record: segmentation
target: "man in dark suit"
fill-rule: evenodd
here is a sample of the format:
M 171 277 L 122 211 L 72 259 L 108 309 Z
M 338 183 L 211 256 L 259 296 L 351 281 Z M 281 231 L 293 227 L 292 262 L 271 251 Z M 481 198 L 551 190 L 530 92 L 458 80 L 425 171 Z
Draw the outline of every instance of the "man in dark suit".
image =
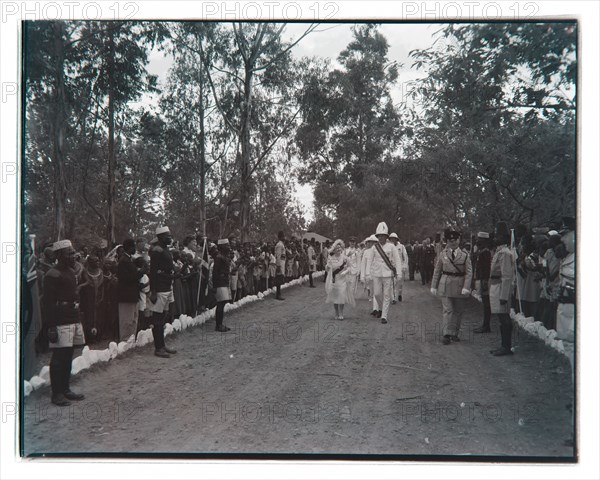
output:
M 410 241 L 406 243 L 406 252 L 408 257 L 409 277 L 409 281 L 413 281 L 414 279 L 415 267 L 415 253 L 412 245 Z
M 429 237 L 424 240 L 420 253 L 420 270 L 422 285 L 428 285 L 431 281 L 434 268 L 434 263 L 436 256 L 435 248 L 431 244 L 431 240 Z

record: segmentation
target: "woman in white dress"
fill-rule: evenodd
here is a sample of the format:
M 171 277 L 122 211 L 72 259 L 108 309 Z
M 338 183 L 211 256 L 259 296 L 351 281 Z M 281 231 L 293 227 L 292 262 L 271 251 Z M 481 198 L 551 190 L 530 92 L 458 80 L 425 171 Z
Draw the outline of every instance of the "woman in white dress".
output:
M 333 303 L 335 311 L 335 319 L 340 320 L 344 320 L 343 313 L 344 305 L 348 302 L 347 281 L 347 277 L 350 267 L 350 260 L 344 253 L 344 245 L 341 239 L 337 239 L 330 249 L 326 267 L 327 274 L 326 285 L 327 298 L 325 303 Z

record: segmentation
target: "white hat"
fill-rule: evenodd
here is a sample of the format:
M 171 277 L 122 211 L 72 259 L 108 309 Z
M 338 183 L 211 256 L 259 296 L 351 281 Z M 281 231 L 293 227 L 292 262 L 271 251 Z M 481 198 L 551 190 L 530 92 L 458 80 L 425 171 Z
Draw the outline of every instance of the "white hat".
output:
M 331 252 L 333 252 L 338 245 L 343 249 L 344 247 L 344 242 L 340 239 L 336 239 L 331 246 L 329 250 Z
M 389 236 L 390 239 L 395 238 L 395 239 L 399 239 L 399 238 L 396 233 L 391 233 Z
M 157 227 L 155 233 L 155 235 L 159 235 L 165 233 L 170 233 L 170 231 L 168 227 L 167 226 L 163 226 L 161 227 Z
M 560 235 L 556 230 L 552 230 L 548 232 L 548 236 L 556 236 Z
M 388 236 L 388 228 L 386 223 L 381 221 L 377 227 L 375 235 L 384 235 Z
M 487 232 L 481 231 L 483 232 L 478 232 L 477 236 L 478 238 L 489 239 L 489 233 Z
M 376 242 L 378 242 L 378 240 L 375 235 L 370 235 L 372 236 L 368 237 L 367 241 Z
M 61 250 L 67 248 L 72 247 L 72 244 L 70 240 L 64 239 L 66 240 L 60 240 L 54 243 L 51 250 L 56 251 Z
M 222 245 L 229 244 L 229 240 L 226 238 L 222 239 L 218 239 L 217 243 L 218 245 Z

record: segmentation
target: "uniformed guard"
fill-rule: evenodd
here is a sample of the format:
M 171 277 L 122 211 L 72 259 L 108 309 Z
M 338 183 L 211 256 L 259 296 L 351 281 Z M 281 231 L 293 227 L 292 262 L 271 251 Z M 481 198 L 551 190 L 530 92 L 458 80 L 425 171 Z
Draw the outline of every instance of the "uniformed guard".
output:
M 446 345 L 460 341 L 459 335 L 462 317 L 470 291 L 472 276 L 472 266 L 468 256 L 459 246 L 460 233 L 448 228 L 444 233 L 447 243 L 446 248 L 440 252 L 437 258 L 432 280 L 431 293 L 435 295 L 439 294 L 442 298 L 443 316 L 443 336 L 442 343 Z
M 165 226 L 161 226 L 155 230 L 157 242 L 150 250 L 150 272 L 149 276 L 150 286 L 150 293 L 148 299 L 148 307 L 152 314 L 150 322 L 153 326 L 153 335 L 155 347 L 155 355 L 164 358 L 169 358 L 171 354 L 177 353 L 175 349 L 171 349 L 165 345 L 164 336 L 164 326 L 167 320 L 169 313 L 169 305 L 174 302 L 173 285 L 173 281 L 175 277 L 173 258 L 169 250 L 169 245 L 173 242 L 169 228 Z
M 54 243 L 53 248 L 57 262 L 44 276 L 44 293 L 42 299 L 42 306 L 44 326 L 48 334 L 49 346 L 52 351 L 52 357 L 50 363 L 50 378 L 52 394 L 52 403 L 59 406 L 70 406 L 70 400 L 84 400 L 84 395 L 73 392 L 70 388 L 70 378 L 74 347 L 86 345 L 83 328 L 79 318 L 79 289 L 83 284 L 78 287 L 74 269 L 76 252 L 69 240 L 62 240 Z
M 491 316 L 489 290 L 489 280 L 491 263 L 492 257 L 490 247 L 490 236 L 488 232 L 478 232 L 477 237 L 477 253 L 475 269 L 475 278 L 480 295 L 482 299 L 483 309 L 483 322 L 481 327 L 474 329 L 474 333 L 486 333 L 491 331 L 490 324 Z
M 213 270 L 213 275 L 212 280 L 217 304 L 215 316 L 216 324 L 215 330 L 219 332 L 226 332 L 231 329 L 223 325 L 224 309 L 225 305 L 231 300 L 230 281 L 231 261 L 232 263 L 229 239 L 219 239 L 217 243 L 218 253 L 215 258 Z
M 496 245 L 496 249 L 491 264 L 489 282 L 489 293 L 491 314 L 496 316 L 500 320 L 501 343 L 501 348 L 489 352 L 496 356 L 511 355 L 513 325 L 509 314 L 510 310 L 513 285 L 515 278 L 515 259 L 508 246 L 510 242 L 510 236 L 507 224 L 504 222 L 498 222 L 495 228 L 494 241 Z
M 572 376 L 572 380 L 574 377 L 575 323 L 576 275 L 575 277 L 575 217 L 563 217 L 563 227 L 560 232 L 561 236 L 561 244 L 555 248 L 557 257 L 561 258 L 560 271 L 560 283 L 558 301 L 556 328 L 557 335 L 556 338 L 562 340 L 567 355 L 571 364 Z
M 388 228 L 386 222 L 381 222 L 378 226 L 375 235 L 378 241 L 373 245 L 372 249 L 373 253 L 367 260 L 366 270 L 367 274 L 367 282 L 371 277 L 373 281 L 374 297 L 377 297 L 377 302 L 381 309 L 377 312 L 377 318 L 381 318 L 381 323 L 386 324 L 390 304 L 393 293 L 393 283 L 401 274 L 402 267 L 397 248 L 392 243 L 387 242 L 388 236 Z
M 275 247 L 276 275 L 275 273 L 276 296 L 276 300 L 285 300 L 281 295 L 281 285 L 282 285 L 285 273 L 287 256 L 286 251 L 284 240 L 285 240 L 285 236 L 283 231 L 278 231 L 278 242 Z

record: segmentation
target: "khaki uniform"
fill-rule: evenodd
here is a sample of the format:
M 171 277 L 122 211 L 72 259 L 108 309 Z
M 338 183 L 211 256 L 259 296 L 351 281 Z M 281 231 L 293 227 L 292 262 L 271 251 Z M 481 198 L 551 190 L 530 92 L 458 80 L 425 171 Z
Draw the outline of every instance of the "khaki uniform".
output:
M 513 285 L 515 277 L 514 257 L 508 246 L 504 245 L 495 250 L 490 269 L 489 291 L 491 314 L 508 314 L 510 310 Z M 503 305 L 499 304 L 501 299 L 507 302 Z
M 575 332 L 575 253 L 570 253 L 561 261 L 560 272 L 560 292 L 557 311 L 557 317 L 556 338 L 562 340 L 566 354 L 570 361 L 573 377 L 574 373 L 574 354 Z
M 466 289 L 470 291 L 470 287 L 472 279 L 472 269 L 471 262 L 467 254 L 459 248 L 454 251 L 454 259 L 452 259 L 452 251 L 449 247 L 440 252 L 437 258 L 432 280 L 432 288 L 437 289 L 437 294 L 442 297 L 443 315 L 443 335 L 458 336 L 460 330 L 463 313 L 469 296 L 462 294 L 462 290 Z

